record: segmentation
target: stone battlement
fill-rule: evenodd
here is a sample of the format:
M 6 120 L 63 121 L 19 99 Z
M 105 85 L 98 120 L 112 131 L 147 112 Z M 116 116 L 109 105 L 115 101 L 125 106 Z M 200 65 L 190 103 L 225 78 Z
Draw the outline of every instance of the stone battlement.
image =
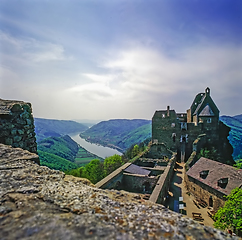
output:
M 35 135 L 34 118 L 33 119 L 31 104 L 21 101 L 10 100 L 6 100 L 0 99 L 0 143 L 1 143 L 15 147 L 19 147 L 23 149 L 28 150 L 31 152 L 36 153 L 37 151 L 37 147 Z

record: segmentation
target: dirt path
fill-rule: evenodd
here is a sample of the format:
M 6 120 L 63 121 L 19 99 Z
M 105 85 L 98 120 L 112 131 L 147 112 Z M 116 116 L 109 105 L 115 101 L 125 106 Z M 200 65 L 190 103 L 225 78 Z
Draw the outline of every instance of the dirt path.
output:
M 207 211 L 210 209 L 206 208 L 203 208 L 199 206 L 201 208 L 199 208 L 193 203 L 194 197 L 191 195 L 189 196 L 185 187 L 184 178 L 185 170 L 184 166 L 186 165 L 183 163 L 176 163 L 177 168 L 174 169 L 174 175 L 171 182 L 169 196 L 167 203 L 166 201 L 166 206 L 170 209 L 174 211 L 179 212 L 191 218 L 193 218 L 192 212 L 193 213 L 199 213 L 204 220 L 199 222 L 204 225 L 213 227 L 213 225 L 214 221 L 209 217 Z M 185 209 L 179 210 L 179 204 L 183 204 Z M 183 201 L 179 201 L 179 197 L 183 197 Z

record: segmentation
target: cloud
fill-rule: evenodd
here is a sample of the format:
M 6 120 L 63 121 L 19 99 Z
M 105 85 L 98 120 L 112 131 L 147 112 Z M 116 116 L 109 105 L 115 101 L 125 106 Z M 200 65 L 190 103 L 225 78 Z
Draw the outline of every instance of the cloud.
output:
M 107 99 L 111 99 L 112 104 L 132 115 L 134 107 L 142 116 L 142 109 L 150 109 L 151 115 L 154 110 L 164 108 L 168 105 L 172 105 L 175 110 L 183 112 L 189 107 L 195 95 L 200 92 L 203 92 L 208 85 L 211 89 L 213 97 L 218 100 L 218 106 L 226 106 L 225 112 L 228 111 L 228 103 L 225 102 L 233 96 L 236 97 L 236 102 L 242 90 L 241 81 L 241 71 L 240 64 L 242 60 L 241 50 L 234 46 L 200 44 L 180 50 L 169 55 L 163 50 L 154 47 L 140 46 L 128 49 L 120 49 L 99 64 L 103 69 L 106 74 L 90 73 L 83 74 L 94 82 L 86 85 L 81 85 L 74 90 L 80 93 L 85 97 L 91 100 L 98 100 L 104 104 L 107 104 Z
M 226 86 L 228 82 L 238 82 L 241 77 L 241 72 L 239 64 L 242 60 L 242 50 L 235 47 L 227 46 L 195 46 L 176 53 L 172 57 L 167 55 L 162 51 L 150 48 L 140 48 L 121 51 L 116 58 L 110 59 L 104 65 L 109 71 L 117 71 L 122 79 L 122 83 L 121 85 L 124 91 L 129 90 L 139 93 L 142 92 L 150 92 L 163 94 L 174 93 L 187 89 L 194 90 L 194 87 L 200 88 L 206 84 L 212 87 L 218 86 L 218 82 L 222 87 Z
M 29 37 L 21 38 L 16 38 L 2 31 L 0 31 L 0 41 L 1 51 L 5 56 L 9 58 L 9 55 L 14 57 L 16 61 L 17 60 L 40 63 L 41 62 L 58 61 L 67 60 L 71 58 L 65 55 L 64 47 L 58 44 L 54 44 L 54 43 L 37 40 L 33 38 L 27 38 Z

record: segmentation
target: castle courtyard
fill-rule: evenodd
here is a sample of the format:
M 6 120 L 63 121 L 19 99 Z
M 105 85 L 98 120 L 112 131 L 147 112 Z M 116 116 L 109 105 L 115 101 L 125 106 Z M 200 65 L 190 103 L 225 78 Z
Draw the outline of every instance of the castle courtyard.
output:
M 174 173 L 173 177 L 171 181 L 170 188 L 168 193 L 169 195 L 166 202 L 165 201 L 165 206 L 171 210 L 182 213 L 188 217 L 193 219 L 204 225 L 212 227 L 214 222 L 210 216 L 207 214 L 212 210 L 208 208 L 210 207 L 203 207 L 199 205 L 200 204 L 195 205 L 196 200 L 193 196 L 189 194 L 185 186 L 184 178 L 185 170 L 185 165 L 184 163 L 176 163 L 176 168 L 174 169 Z M 183 203 L 184 208 L 179 210 L 179 205 L 182 205 Z M 179 200 L 180 197 L 180 202 Z

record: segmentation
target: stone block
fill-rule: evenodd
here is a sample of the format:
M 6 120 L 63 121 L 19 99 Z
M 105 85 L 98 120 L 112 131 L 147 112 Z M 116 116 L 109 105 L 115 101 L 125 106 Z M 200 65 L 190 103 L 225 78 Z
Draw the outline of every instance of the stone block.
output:
M 17 129 L 12 129 L 11 132 L 12 135 L 16 135 L 17 133 Z
M 11 138 L 6 138 L 5 143 L 7 145 L 12 145 L 13 143 L 13 139 Z
M 23 135 L 24 133 L 24 131 L 22 130 L 18 130 L 18 134 Z
M 32 125 L 32 121 L 30 119 L 26 119 L 27 126 L 28 125 Z
M 15 136 L 14 139 L 15 144 L 16 143 L 22 140 L 22 137 L 20 136 Z
M 11 109 L 12 112 L 18 112 L 22 110 L 22 108 L 20 104 L 14 104 L 12 108 Z

